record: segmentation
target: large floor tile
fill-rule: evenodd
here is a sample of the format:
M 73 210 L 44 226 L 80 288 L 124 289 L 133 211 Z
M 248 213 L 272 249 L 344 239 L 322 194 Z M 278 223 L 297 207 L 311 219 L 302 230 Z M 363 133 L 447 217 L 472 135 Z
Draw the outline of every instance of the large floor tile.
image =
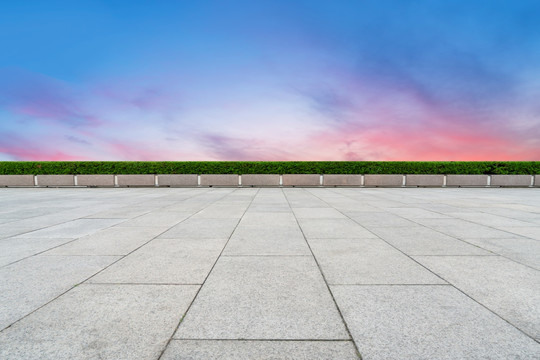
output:
M 540 272 L 502 257 L 470 257 L 466 256 L 452 257 L 421 257 L 414 257 L 421 263 L 464 292 L 528 334 L 540 340 L 540 288 Z
M 0 358 L 7 360 L 32 359 L 109 359 L 114 360 L 157 359 L 167 343 L 174 330 L 196 293 L 198 286 L 142 285 L 89 285 L 83 284 L 65 294 L 20 322 L 0 333 Z
M 333 218 L 343 219 L 347 217 L 339 211 L 334 208 L 325 207 L 321 208 L 304 208 L 298 207 L 294 209 L 294 213 L 296 217 L 300 219 L 304 218 L 309 219 Z
M 405 255 L 379 239 L 309 239 L 308 241 L 318 261 L 327 280 L 331 284 L 440 284 L 445 282 L 441 279 Z
M 277 222 L 272 225 L 247 225 L 242 221 L 233 234 L 224 251 L 224 255 L 311 255 L 303 235 L 296 221 L 288 226 Z
M 500 227 L 501 230 L 504 230 L 510 233 L 515 234 L 516 234 L 536 240 L 540 240 L 540 225 L 536 226 L 508 226 Z M 538 216 L 540 219 L 540 214 Z
M 225 244 L 227 239 L 156 239 L 116 263 L 90 280 L 91 282 L 104 283 L 145 283 L 168 284 L 202 284 L 217 259 Z
M 45 253 L 45 255 L 125 255 L 167 230 L 167 227 L 126 227 L 122 226 L 116 226 L 105 229 L 83 237 Z
M 99 257 L 61 256 L 55 257 L 38 255 L 9 265 L 0 269 L 0 317 L 0 330 L 26 315 L 104 268 L 119 258 L 115 257 Z
M 76 220 L 70 221 L 57 225 L 19 235 L 19 237 L 39 238 L 43 238 L 47 237 L 52 238 L 78 238 L 117 224 L 123 221 L 122 219 L 78 219 Z
M 394 246 L 409 255 L 490 255 L 491 252 L 437 231 L 421 226 L 412 226 L 410 227 L 381 227 L 371 228 L 370 230 L 381 238 Z
M 477 303 L 450 286 L 435 286 L 332 286 L 332 291 L 363 359 L 399 360 L 404 359 L 501 359 L 537 359 L 540 355 L 540 345 L 517 329 Z
M 236 219 L 194 219 L 192 218 L 174 226 L 170 229 L 160 236 L 160 238 L 181 239 L 208 239 L 229 238 L 240 220 Z
M 158 211 L 154 211 L 129 220 L 122 223 L 122 226 L 137 227 L 171 227 L 177 224 L 191 216 L 193 214 L 190 212 L 176 212 Z
M 6 239 L 0 240 L 0 267 L 47 250 L 71 241 L 72 239 L 42 238 L 8 238 Z
M 299 223 L 304 233 L 307 238 L 358 238 L 377 237 L 355 222 L 349 219 L 299 219 Z
M 180 326 L 174 337 L 178 339 L 343 339 L 349 339 L 331 296 L 313 259 L 308 257 L 222 257 L 216 265 Z
M 486 239 L 479 239 L 477 238 L 465 239 L 467 242 L 495 253 L 506 257 L 517 262 L 521 263 L 540 270 L 540 241 L 539 241 L 524 237 L 515 237 L 517 238 L 503 239 L 498 238 Z
M 314 359 L 327 360 L 348 360 L 359 359 L 356 353 L 354 346 L 351 341 L 253 341 L 231 340 L 173 340 L 169 345 L 162 358 L 164 360 L 188 359 L 195 360 L 220 359 L 221 360 L 273 360 L 277 359 L 288 360 L 310 360 Z

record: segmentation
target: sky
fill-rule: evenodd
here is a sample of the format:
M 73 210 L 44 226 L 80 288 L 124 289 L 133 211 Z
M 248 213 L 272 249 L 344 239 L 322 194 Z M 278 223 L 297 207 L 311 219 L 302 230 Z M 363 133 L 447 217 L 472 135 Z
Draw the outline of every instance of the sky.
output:
M 340 160 L 439 161 L 470 160 L 540 160 L 540 0 L 283 0 L 85 1 L 3 1 L 0 5 L 0 161 L 33 160 L 228 160 Z

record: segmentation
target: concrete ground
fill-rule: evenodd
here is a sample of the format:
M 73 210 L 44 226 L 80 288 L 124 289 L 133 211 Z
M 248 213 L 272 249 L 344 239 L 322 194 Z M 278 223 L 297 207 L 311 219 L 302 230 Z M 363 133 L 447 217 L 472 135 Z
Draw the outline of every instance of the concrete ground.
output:
M 0 189 L 0 359 L 444 359 L 540 359 L 540 189 L 380 189 L 324 188 L 90 189 Z

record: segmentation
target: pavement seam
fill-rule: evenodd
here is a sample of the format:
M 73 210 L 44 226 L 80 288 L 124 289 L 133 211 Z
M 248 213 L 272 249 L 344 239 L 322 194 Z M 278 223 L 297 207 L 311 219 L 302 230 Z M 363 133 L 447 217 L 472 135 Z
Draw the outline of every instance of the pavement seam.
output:
M 380 239 L 392 247 L 406 256 L 410 259 L 424 268 L 431 273 L 447 283 L 447 284 L 451 286 L 464 295 L 487 310 L 513 327 L 526 336 L 532 339 L 538 343 L 540 343 L 540 341 L 536 339 L 531 335 L 527 333 L 494 311 L 465 292 L 452 283 L 433 271 L 422 264 L 411 256 L 408 255 L 396 247 L 385 240 L 378 236 L 370 230 L 364 227 L 365 229 L 369 231 L 375 235 Z M 353 219 L 345 214 L 341 211 L 336 208 L 335 209 L 340 212 L 359 225 L 363 227 L 359 222 Z M 312 195 L 323 201 L 321 198 L 314 194 Z
M 250 207 L 256 197 L 260 191 L 259 188 L 256 193 L 253 195 L 249 204 L 240 218 L 239 218 L 237 223 L 224 245 L 220 253 L 216 259 L 214 263 L 207 274 L 204 280 L 196 292 L 195 295 L 187 308 L 184 312 L 166 344 L 165 345 L 158 358 L 158 360 L 161 360 L 166 350 L 173 339 L 174 335 L 178 330 L 184 319 L 188 314 L 204 285 L 211 274 L 217 263 L 221 257 L 225 249 L 244 216 Z M 240 191 L 240 189 L 238 188 L 233 190 L 230 194 Z
M 362 360 L 362 356 L 356 343 L 345 320 L 341 310 L 337 303 L 329 284 L 319 263 L 308 241 L 292 207 L 290 204 L 289 199 L 285 191 L 282 189 L 283 194 L 292 213 L 295 218 L 296 222 L 309 249 L 313 258 L 326 286 L 329 293 L 341 319 L 350 340 L 355 348 L 356 354 L 360 360 Z

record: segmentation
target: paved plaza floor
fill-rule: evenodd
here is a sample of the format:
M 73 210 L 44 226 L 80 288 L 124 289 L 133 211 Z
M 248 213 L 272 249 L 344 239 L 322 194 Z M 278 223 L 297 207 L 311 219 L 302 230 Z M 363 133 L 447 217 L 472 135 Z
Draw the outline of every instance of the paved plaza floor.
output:
M 0 359 L 344 359 L 540 359 L 540 189 L 480 189 L 278 188 L 218 188 L 16 189 L 0 189 Z

